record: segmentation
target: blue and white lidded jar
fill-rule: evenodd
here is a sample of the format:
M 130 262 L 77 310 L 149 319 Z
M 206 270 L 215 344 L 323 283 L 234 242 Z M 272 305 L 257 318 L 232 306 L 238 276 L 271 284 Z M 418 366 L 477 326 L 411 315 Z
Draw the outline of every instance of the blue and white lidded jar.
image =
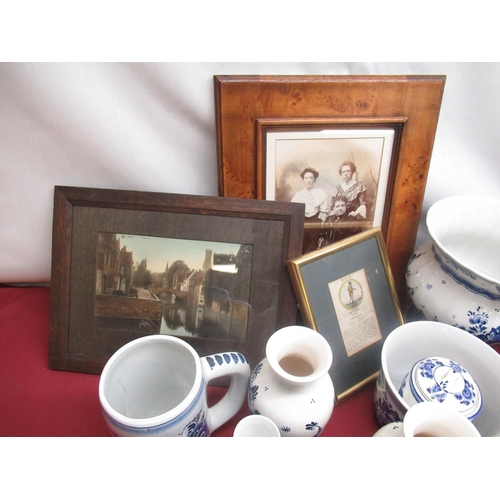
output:
M 449 408 L 457 411 L 472 421 L 480 413 L 482 406 L 482 397 L 480 389 L 468 371 L 452 360 L 442 357 L 428 357 L 417 362 L 403 380 L 399 390 L 399 393 L 410 407 L 421 402 L 435 401 L 443 404 Z

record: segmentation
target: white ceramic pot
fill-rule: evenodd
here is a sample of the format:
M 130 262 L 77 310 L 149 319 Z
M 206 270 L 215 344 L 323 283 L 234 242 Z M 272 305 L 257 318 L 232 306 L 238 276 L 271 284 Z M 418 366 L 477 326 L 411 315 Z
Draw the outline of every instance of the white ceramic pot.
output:
M 329 344 L 321 334 L 309 328 L 298 326 L 290 326 L 277 331 L 269 339 L 266 346 L 266 357 L 254 369 L 251 375 L 248 393 L 248 402 L 251 413 L 263 415 L 269 418 L 278 426 L 282 437 L 312 437 L 319 436 L 330 419 L 334 407 L 335 395 L 334 387 L 329 372 L 332 362 L 332 352 Z
M 500 260 L 498 256 L 500 245 L 500 199 L 465 195 L 446 198 L 435 203 L 428 211 L 426 223 L 431 239 L 414 252 L 407 266 L 406 281 L 408 291 L 415 306 L 424 315 L 425 319 L 442 322 L 465 330 L 488 343 L 500 342 Z
M 244 404 L 250 373 L 250 368 L 244 356 L 233 351 L 200 358 L 192 346 L 182 340 L 172 336 L 152 335 L 131 341 L 115 352 L 105 365 L 99 381 L 99 399 L 106 422 L 113 435 L 131 437 L 162 436 L 205 437 L 235 415 Z M 209 408 L 207 404 L 206 388 L 210 381 L 220 377 L 229 377 L 231 382 L 228 390 L 221 400 Z
M 419 360 L 430 357 L 441 357 L 453 360 L 467 370 L 481 390 L 482 400 L 482 408 L 480 414 L 474 418 L 474 424 L 483 437 L 500 436 L 500 420 L 498 416 L 500 405 L 500 356 L 493 348 L 476 337 L 460 329 L 443 323 L 428 321 L 416 321 L 399 326 L 388 335 L 383 344 L 381 354 L 381 369 L 377 380 L 374 398 L 377 420 L 381 426 L 394 422 L 402 421 L 410 406 L 398 392 L 405 376 Z

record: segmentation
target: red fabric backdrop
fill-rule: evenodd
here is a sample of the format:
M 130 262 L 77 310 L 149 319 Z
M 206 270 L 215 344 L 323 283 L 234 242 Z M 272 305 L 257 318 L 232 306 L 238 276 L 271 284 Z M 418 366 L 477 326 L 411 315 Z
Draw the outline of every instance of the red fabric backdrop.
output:
M 106 436 L 110 434 L 101 413 L 98 396 L 99 375 L 49 370 L 48 365 L 48 354 L 50 322 L 50 288 L 33 286 L 29 287 L 0 287 L 0 436 L 30 437 L 45 436 L 49 437 Z M 360 392 L 335 407 L 332 417 L 321 436 L 371 436 L 378 428 L 374 410 L 373 398 L 374 386 L 371 384 Z M 236 423 L 249 412 L 245 405 L 236 416 L 216 431 L 213 436 L 231 436 Z M 217 400 L 224 391 L 220 387 L 209 387 L 209 402 Z

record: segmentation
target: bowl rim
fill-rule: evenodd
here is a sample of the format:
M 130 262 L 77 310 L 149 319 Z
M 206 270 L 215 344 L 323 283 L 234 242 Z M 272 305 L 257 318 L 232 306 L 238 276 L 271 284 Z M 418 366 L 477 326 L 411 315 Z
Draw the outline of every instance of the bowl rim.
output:
M 473 205 L 477 207 L 479 203 L 484 204 L 485 202 L 497 205 L 500 212 L 500 199 L 489 196 L 467 195 L 456 195 L 443 198 L 435 202 L 429 209 L 426 216 L 426 226 L 429 234 L 433 242 L 439 250 L 442 253 L 447 256 L 461 267 L 472 272 L 483 280 L 494 285 L 500 286 L 500 279 L 496 279 L 488 275 L 465 263 L 461 259 L 457 258 L 455 254 L 448 249 L 444 247 L 437 235 L 432 223 L 437 211 L 442 210 L 442 207 L 447 205 L 454 204 L 460 201 L 459 205 L 462 206 L 465 200 L 473 200 L 477 202 Z

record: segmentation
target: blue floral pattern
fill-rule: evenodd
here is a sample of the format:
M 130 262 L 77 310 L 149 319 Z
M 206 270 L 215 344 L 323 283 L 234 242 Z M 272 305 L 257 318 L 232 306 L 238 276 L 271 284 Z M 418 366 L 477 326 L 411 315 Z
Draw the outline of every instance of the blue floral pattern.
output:
M 382 372 L 381 371 L 377 379 L 374 400 L 377 422 L 378 420 L 380 427 L 389 423 L 401 421 L 406 413 L 406 408 L 391 398 L 386 388 L 386 382 Z
M 300 405 L 306 402 L 313 407 L 311 413 L 306 418 L 311 419 L 310 421 L 300 422 L 299 417 L 293 412 L 275 411 L 272 399 L 281 389 L 279 384 L 274 384 L 269 376 L 272 371 L 267 361 L 263 359 L 254 369 L 251 374 L 247 394 L 247 400 L 249 409 L 252 414 L 262 414 L 270 418 L 275 421 L 279 428 L 282 436 L 307 436 L 316 437 L 320 435 L 324 428 L 327 422 L 323 422 L 319 419 L 324 418 L 321 407 L 324 401 L 321 392 L 305 397 L 300 396 Z M 317 406 L 320 407 L 318 412 Z
M 259 387 L 258 385 L 254 385 L 249 388 L 249 401 L 255 401 L 256 397 L 257 398 Z
M 253 383 L 262 369 L 262 363 L 259 363 L 254 369 L 251 374 L 248 390 L 247 396 L 247 400 L 249 408 L 252 413 L 258 413 L 254 407 L 254 403 L 258 395 L 259 389 L 259 385 L 252 385 L 252 381 Z
M 407 290 L 412 299 L 414 307 L 428 320 L 442 322 L 461 329 L 470 333 L 487 343 L 500 342 L 500 290 L 491 283 L 477 277 L 465 269 L 438 252 L 432 242 L 428 241 L 413 254 L 408 263 L 406 270 L 406 280 Z
M 488 326 L 490 316 L 483 308 L 482 306 L 478 306 L 475 311 L 468 311 L 467 314 L 469 325 L 468 329 L 461 325 L 455 324 L 454 326 L 473 334 L 482 340 L 488 343 L 500 342 L 500 327 L 496 326 Z
M 476 395 L 472 384 L 466 379 L 464 379 L 464 386 L 462 391 L 457 393 L 450 393 L 448 390 L 448 380 L 445 379 L 435 383 L 426 389 L 433 399 L 442 402 L 450 395 L 460 402 L 458 403 L 469 406 L 473 402 Z M 434 380 L 434 374 L 437 367 L 446 365 L 440 360 L 433 358 L 428 358 L 419 365 L 420 375 L 431 380 Z M 466 374 L 467 372 L 458 364 L 450 360 L 450 361 L 447 365 L 452 369 L 452 373 Z
M 202 409 L 200 411 L 193 420 L 188 423 L 179 434 L 180 436 L 193 437 L 204 437 L 208 436 L 209 432 L 205 413 Z
M 263 363 L 259 363 L 254 369 L 252 372 L 250 382 L 253 382 L 260 372 L 262 368 Z
M 408 375 L 406 375 L 398 391 L 399 395 L 410 405 L 426 401 L 434 401 L 445 404 L 449 407 L 458 410 L 471 420 L 478 415 L 482 407 L 482 396 L 479 388 L 466 370 L 459 364 L 446 358 L 434 357 L 423 359 L 416 363 Z
M 320 435 L 322 431 L 321 425 L 320 427 L 317 422 L 312 422 L 308 424 L 306 424 L 305 429 L 308 431 L 314 431 L 316 428 L 317 432 L 316 432 L 313 437 L 316 437 Z

